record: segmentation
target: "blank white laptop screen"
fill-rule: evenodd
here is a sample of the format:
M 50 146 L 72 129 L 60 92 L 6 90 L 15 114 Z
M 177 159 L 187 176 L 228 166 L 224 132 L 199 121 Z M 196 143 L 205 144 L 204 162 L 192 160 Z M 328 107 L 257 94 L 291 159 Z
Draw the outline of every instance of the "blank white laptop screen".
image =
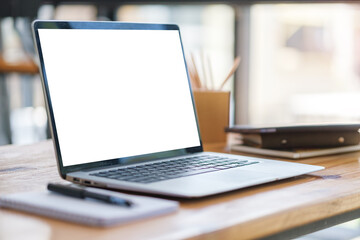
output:
M 182 50 L 178 30 L 96 30 L 60 29 L 39 29 L 40 40 L 57 131 L 64 166 L 68 166 L 98 161 L 199 146 L 200 142 Z

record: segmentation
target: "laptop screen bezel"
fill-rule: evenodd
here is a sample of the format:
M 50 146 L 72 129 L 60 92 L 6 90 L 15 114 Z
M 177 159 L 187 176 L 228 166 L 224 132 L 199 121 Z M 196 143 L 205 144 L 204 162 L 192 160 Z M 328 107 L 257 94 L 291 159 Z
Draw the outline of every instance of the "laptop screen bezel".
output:
M 49 120 L 50 130 L 52 136 L 58 168 L 60 174 L 62 178 L 66 178 L 66 174 L 75 171 L 108 167 L 116 165 L 122 165 L 154 160 L 159 159 L 179 156 L 191 153 L 203 152 L 202 142 L 199 129 L 198 120 L 195 108 L 194 100 L 191 87 L 189 75 L 187 69 L 179 27 L 174 24 L 160 24 L 138 23 L 114 22 L 98 22 L 68 21 L 40 21 L 38 20 L 33 22 L 32 27 L 35 46 L 38 54 L 40 66 L 40 73 L 47 111 Z M 190 94 L 192 99 L 193 109 L 196 121 L 196 122 L 200 145 L 188 148 L 178 149 L 155 153 L 121 158 L 101 160 L 94 162 L 68 166 L 63 166 L 60 144 L 58 137 L 50 93 L 47 79 L 45 65 L 43 57 L 39 35 L 39 29 L 83 29 L 122 30 L 178 30 L 179 35 L 189 87 Z

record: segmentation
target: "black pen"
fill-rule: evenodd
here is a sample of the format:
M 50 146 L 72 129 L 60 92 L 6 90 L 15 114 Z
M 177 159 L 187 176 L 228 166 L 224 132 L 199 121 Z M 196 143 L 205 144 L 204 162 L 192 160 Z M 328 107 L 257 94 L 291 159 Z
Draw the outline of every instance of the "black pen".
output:
M 84 189 L 73 187 L 67 185 L 55 184 L 50 183 L 47 185 L 47 189 L 53 192 L 54 192 L 68 196 L 79 198 L 83 199 L 88 198 L 99 200 L 108 203 L 126 207 L 130 207 L 134 204 L 131 201 L 117 197 L 109 195 L 97 193 Z

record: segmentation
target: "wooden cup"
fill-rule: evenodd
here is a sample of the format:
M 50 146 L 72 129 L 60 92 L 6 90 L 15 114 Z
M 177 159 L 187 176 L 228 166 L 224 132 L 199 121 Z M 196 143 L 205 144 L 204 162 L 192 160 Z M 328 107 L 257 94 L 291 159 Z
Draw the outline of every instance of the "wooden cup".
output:
M 229 124 L 229 112 L 230 92 L 226 91 L 194 91 L 193 94 L 196 108 L 202 141 L 203 143 L 226 142 L 226 134 L 224 130 Z

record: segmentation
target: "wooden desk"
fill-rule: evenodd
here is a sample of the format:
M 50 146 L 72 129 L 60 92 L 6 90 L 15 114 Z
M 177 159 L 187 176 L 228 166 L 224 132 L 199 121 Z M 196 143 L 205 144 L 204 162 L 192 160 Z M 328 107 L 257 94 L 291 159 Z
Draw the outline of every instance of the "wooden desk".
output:
M 46 239 L 75 239 L 181 239 L 185 238 L 198 239 L 248 239 L 259 238 L 276 234 L 303 234 L 308 231 L 313 231 L 322 226 L 327 227 L 331 224 L 357 217 L 360 209 L 360 152 L 309 159 L 298 162 L 325 166 L 326 169 L 312 174 L 232 192 L 199 200 L 181 202 L 181 209 L 176 213 L 171 214 L 107 229 L 93 228 L 9 210 L 0 210 L 0 236 L 2 228 L 8 231 L 14 230 L 19 235 L 19 239 L 26 239 L 32 234 L 39 234 L 42 230 Z M 53 148 L 50 140 L 36 144 L 27 146 L 14 146 L 10 145 L 0 147 L 0 194 L 43 189 L 49 181 L 62 182 L 57 173 Z M 210 144 L 205 146 L 206 150 L 222 152 L 227 152 L 224 144 Z M 31 223 L 39 226 L 28 229 Z

